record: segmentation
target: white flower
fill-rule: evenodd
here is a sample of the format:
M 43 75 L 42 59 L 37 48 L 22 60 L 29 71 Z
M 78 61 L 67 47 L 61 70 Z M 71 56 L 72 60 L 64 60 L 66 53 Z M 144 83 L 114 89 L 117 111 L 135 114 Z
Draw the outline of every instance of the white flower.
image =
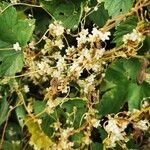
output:
M 91 122 L 93 126 L 93 127 L 98 128 L 100 125 L 100 120 L 98 120 L 94 118 L 94 119 L 91 120 Z
M 28 17 L 31 18 L 34 16 L 32 14 L 28 14 Z
M 86 80 L 87 82 L 92 84 L 94 82 L 95 76 L 96 75 L 91 74 L 90 76 L 86 78 Z
M 81 56 L 83 56 L 89 60 L 91 59 L 90 51 L 88 49 L 84 48 L 83 50 L 82 48 Z M 82 59 L 81 62 L 83 61 Z
M 143 108 L 145 108 L 149 106 L 150 104 L 148 101 L 144 101 L 142 105 Z
M 54 102 L 52 100 L 48 100 L 50 101 L 47 101 L 47 105 L 49 109 L 51 109 L 55 107 L 56 106 Z
M 46 74 L 51 74 L 53 70 L 50 66 L 50 60 L 45 57 L 40 61 L 35 63 L 38 63 L 36 64 L 39 69 L 40 69 L 38 73 L 41 75 Z
M 90 11 L 92 9 L 87 6 L 83 8 L 85 9 L 84 10 L 86 13 Z
M 57 36 L 61 36 L 64 32 L 64 28 L 61 24 L 61 22 L 59 22 L 55 21 L 55 22 L 49 25 L 49 30 L 52 35 Z
M 88 40 L 87 36 L 88 34 L 88 29 L 81 29 L 83 30 L 79 33 L 79 37 L 75 38 L 77 39 L 78 47 L 79 47 L 83 44 L 85 44 Z
M 98 72 L 100 70 L 101 64 L 97 63 L 96 63 L 92 66 L 92 70 L 95 72 Z
M 35 46 L 35 42 L 33 41 L 32 40 L 29 44 L 29 46 L 31 49 L 35 49 L 34 44 Z
M 149 126 L 149 124 L 147 120 L 140 120 L 136 125 L 136 127 L 141 129 L 142 130 L 146 130 L 144 131 L 148 130 Z
M 79 34 L 80 38 L 81 36 L 85 36 L 86 37 L 87 36 L 89 32 L 88 29 L 82 29 L 82 30 Z
M 13 43 L 13 49 L 16 51 L 21 51 L 21 48 L 18 42 L 17 41 L 14 45 Z
M 79 70 L 81 69 L 79 65 L 75 62 L 70 66 L 70 70 L 69 68 L 70 72 L 80 71 Z
M 59 40 L 55 40 L 54 45 L 58 47 L 60 48 L 58 49 L 62 49 L 64 46 L 62 39 L 57 39 Z
M 66 69 L 66 63 L 64 57 L 61 56 L 57 62 L 57 66 L 56 64 L 57 69 L 61 72 L 64 71 L 65 67 Z
M 39 119 L 37 120 L 38 124 L 42 124 L 42 119 Z
M 98 10 L 98 6 L 95 6 L 94 9 L 94 11 L 97 11 Z
M 11 0 L 12 5 L 13 4 L 16 4 L 17 2 L 17 0 Z
M 86 43 L 87 41 L 87 37 L 83 35 L 82 36 L 75 38 L 77 39 L 78 47 L 82 46 L 81 45 Z
M 24 92 L 27 93 L 29 92 L 29 86 L 28 85 L 24 85 Z
M 68 56 L 72 54 L 75 50 L 75 47 L 73 45 L 72 47 L 68 47 L 66 50 L 66 55 L 68 55 Z
M 67 139 L 69 135 L 74 129 L 72 126 L 71 128 L 67 127 L 67 129 L 65 129 L 61 132 L 61 136 L 65 141 L 66 137 Z
M 97 39 L 102 40 L 102 41 L 109 40 L 109 36 L 112 34 L 109 32 L 104 32 L 104 33 L 99 30 L 96 29 L 98 28 L 93 28 L 92 32 L 92 36 L 90 33 L 89 38 L 89 42 L 93 42 L 97 40 Z
M 103 49 L 97 49 L 96 52 L 95 56 L 96 60 L 99 60 L 103 55 L 105 51 L 105 48 L 101 48 Z
M 94 81 L 95 75 L 92 74 L 84 80 L 86 81 L 84 88 L 84 92 L 87 93 L 90 91 L 96 90 L 95 89 L 95 88 L 93 84 L 94 84 Z
M 140 33 L 135 29 L 133 29 L 133 32 L 129 34 L 129 33 L 123 36 L 123 41 L 125 44 L 129 41 L 137 42 L 135 41 L 139 42 L 142 41 L 142 34 Z
M 110 38 L 108 37 L 112 34 L 109 32 L 104 32 L 106 33 L 102 33 L 100 36 L 102 41 L 109 40 Z
M 105 126 L 105 130 L 108 132 L 111 132 L 115 134 L 120 134 L 120 129 L 117 125 L 115 120 L 114 119 L 111 119 L 107 122 L 109 123 Z
M 100 31 L 98 30 L 96 29 L 98 28 L 93 28 L 92 33 L 92 35 L 96 35 L 95 36 L 99 35 Z
M 61 85 L 58 86 L 58 90 L 59 90 L 63 93 L 67 93 L 69 88 L 70 87 L 66 86 L 68 85 L 62 82 Z
M 123 125 L 122 123 L 121 126 L 118 126 L 117 123 L 118 123 L 117 120 L 113 119 L 109 119 L 107 123 L 107 125 L 105 125 L 105 129 L 109 135 L 107 139 L 106 137 L 106 141 L 105 141 L 108 148 L 110 147 L 114 147 L 116 146 L 116 142 L 119 141 L 125 141 L 127 140 L 125 136 L 126 135 L 124 131 L 127 126 L 128 123 L 126 121 Z

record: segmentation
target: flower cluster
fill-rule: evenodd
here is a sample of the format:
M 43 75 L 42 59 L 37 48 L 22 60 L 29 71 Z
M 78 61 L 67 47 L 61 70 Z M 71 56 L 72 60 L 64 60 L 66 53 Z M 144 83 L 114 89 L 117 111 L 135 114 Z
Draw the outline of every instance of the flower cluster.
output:
M 21 51 L 21 48 L 18 42 L 17 41 L 14 45 L 13 43 L 13 49 L 16 51 Z
M 138 43 L 142 41 L 142 34 L 135 29 L 133 29 L 132 33 L 129 34 L 129 33 L 123 36 L 123 41 L 126 45 L 129 41 L 137 42 Z
M 111 35 L 110 32 L 103 32 L 94 27 L 92 30 L 91 35 L 88 30 L 89 29 L 81 29 L 83 30 L 79 33 L 79 37 L 77 37 L 78 48 L 79 47 L 80 47 L 84 44 L 89 43 L 87 42 L 91 43 L 91 45 L 92 47 L 95 42 L 96 42 L 96 43 L 101 41 L 105 42 L 103 41 L 109 40 L 109 36 Z
M 71 81 L 75 81 L 76 79 L 78 85 L 84 90 L 82 91 L 86 94 L 90 91 L 94 91 L 95 89 L 96 83 L 93 81 L 95 80 L 97 75 L 102 74 L 100 73 L 104 71 L 105 61 L 101 61 L 101 59 L 105 52 L 105 48 L 101 44 L 107 40 L 109 40 L 110 32 L 103 32 L 99 30 L 95 27 L 92 30 L 90 34 L 88 30 L 89 29 L 82 29 L 79 33 L 77 39 L 76 37 L 77 43 L 77 47 L 73 46 L 68 46 L 67 48 L 64 44 L 63 34 L 64 32 L 64 28 L 60 22 L 53 22 L 55 23 L 49 25 L 49 36 L 44 39 L 46 43 L 44 47 L 41 52 L 42 52 L 42 57 L 37 60 L 32 60 L 32 64 L 31 62 L 27 63 L 29 67 L 29 69 L 37 71 L 37 73 L 33 74 L 31 74 L 31 78 L 35 84 L 39 82 L 39 81 L 43 82 L 54 79 L 54 77 L 57 81 L 57 85 L 55 87 L 55 91 L 57 91 L 53 93 L 54 89 L 51 83 L 51 87 L 47 87 L 47 91 L 46 98 L 51 98 L 50 93 L 56 94 L 57 92 L 66 93 L 69 91 L 69 85 Z M 84 71 L 86 71 L 88 76 L 89 76 L 86 80 L 82 79 L 82 75 Z M 65 52 L 63 55 L 60 50 L 64 47 L 66 47 Z M 90 72 L 94 73 L 90 75 Z
M 59 36 L 63 35 L 64 31 L 64 27 L 63 27 L 61 22 L 59 22 L 55 21 L 55 22 L 49 25 L 49 31 L 52 36 Z
M 52 115 L 57 112 L 55 111 L 63 102 L 68 95 L 71 97 L 70 91 L 75 90 L 80 97 L 86 97 L 88 102 L 87 107 L 87 111 L 83 115 L 80 121 L 80 125 L 85 124 L 85 126 L 81 129 L 83 134 L 81 140 L 83 147 L 88 145 L 92 143 L 91 132 L 94 128 L 104 128 L 108 135 L 108 137 L 102 141 L 106 148 L 114 148 L 117 144 L 121 144 L 123 148 L 126 148 L 126 144 L 131 138 L 134 138 L 134 133 L 129 137 L 126 130 L 131 123 L 134 131 L 137 129 L 143 132 L 149 131 L 149 124 L 146 118 L 141 120 L 136 117 L 131 120 L 132 116 L 136 116 L 141 110 L 135 110 L 132 112 L 123 112 L 126 116 L 121 118 L 118 114 L 114 116 L 108 115 L 108 120 L 104 122 L 103 127 L 101 126 L 101 122 L 100 117 L 97 110 L 93 107 L 99 99 L 99 94 L 97 89 L 100 83 L 105 75 L 105 68 L 107 67 L 107 63 L 104 58 L 106 54 L 110 57 L 106 49 L 106 41 L 110 39 L 111 32 L 105 32 L 95 27 L 94 26 L 91 30 L 87 29 L 83 29 L 77 34 L 76 39 L 76 43 L 72 43 L 74 44 L 69 46 L 63 34 L 69 34 L 69 32 L 66 32 L 64 28 L 60 22 L 55 22 L 49 25 L 48 32 L 44 37 L 45 45 L 36 57 L 32 49 L 35 49 L 33 42 L 29 44 L 29 50 L 26 52 L 25 50 L 25 63 L 28 69 L 34 73 L 29 74 L 29 78 L 32 83 L 36 85 L 42 85 L 45 83 L 50 83 L 40 88 L 39 93 L 43 94 L 46 101 L 45 111 L 48 115 Z M 74 148 L 75 142 L 72 142 L 70 137 L 81 130 L 77 131 L 74 127 L 74 121 L 77 109 L 75 105 L 73 109 L 74 110 L 71 114 L 66 111 L 66 118 L 65 122 L 68 127 L 64 127 L 62 122 L 58 119 L 49 127 L 54 128 L 53 138 L 54 136 L 57 140 L 57 143 L 52 143 L 52 149 L 65 150 Z M 142 36 L 137 30 L 133 30 L 131 34 L 124 35 L 123 38 L 124 46 L 129 42 L 133 42 L 138 43 L 142 41 Z M 29 87 L 26 84 L 23 88 L 25 93 L 29 93 L 30 91 Z M 33 112 L 33 108 L 30 108 L 31 104 L 29 103 L 27 107 L 29 112 Z M 18 50 L 20 48 L 17 42 L 14 49 Z M 39 127 L 42 123 L 42 120 L 38 119 Z M 148 104 L 144 103 L 143 108 L 147 107 Z M 71 117 L 74 116 L 74 119 Z M 64 98 L 62 101 L 62 97 Z
M 53 145 L 52 150 L 57 150 L 55 149 L 60 150 L 67 150 L 72 148 L 73 145 L 74 147 L 74 143 L 69 141 L 68 139 L 70 135 L 72 135 L 73 130 L 74 132 L 74 128 L 66 128 L 68 129 L 64 129 L 60 132 L 61 134 L 59 138 L 59 144 L 55 144 Z
M 118 118 L 119 119 L 109 117 L 109 119 L 105 124 L 105 129 L 107 132 L 109 136 L 109 138 L 105 139 L 104 143 L 105 143 L 107 148 L 116 147 L 116 143 L 119 141 L 123 141 L 127 142 L 129 140 L 126 138 L 126 134 L 124 130 L 125 130 L 128 124 L 129 123 L 125 120 L 122 120 Z
M 0 129 L 2 133 L 0 136 L 0 149 L 5 149 L 8 143 L 11 147 L 40 150 L 45 149 L 57 150 L 92 149 L 122 149 L 127 150 L 129 145 L 133 148 L 131 143 L 136 143 L 136 146 L 140 146 L 144 150 L 150 149 L 146 147 L 150 144 L 150 106 L 148 88 L 150 83 L 149 78 L 149 51 L 144 50 L 149 32 L 149 26 L 147 10 L 149 5 L 148 0 L 139 1 L 135 1 L 132 7 L 122 11 L 115 11 L 115 9 L 108 7 L 112 4 L 110 0 L 87 0 L 75 2 L 65 0 L 59 4 L 59 1 L 45 0 L 41 1 L 35 0 L 30 1 L 26 0 L 23 3 L 19 0 L 4 0 L 0 5 L 0 20 L 3 25 L 16 21 L 21 30 L 24 26 L 28 25 L 32 28 L 25 30 L 30 34 L 18 33 L 14 27 L 10 28 L 6 34 L 2 36 L 0 48 L 0 83 L 0 111 L 3 110 L 3 105 L 6 105 L 3 114 Z M 14 126 L 11 122 L 14 114 L 19 125 Z M 134 21 L 132 25 L 124 33 L 122 30 L 126 25 L 130 25 L 130 21 Z M 131 87 L 136 88 L 134 95 L 132 95 Z M 21 41 L 15 41 L 14 37 L 21 37 Z M 98 17 L 99 13 L 104 15 L 104 18 Z M 119 88 L 128 85 L 126 90 Z M 24 129 L 19 132 L 14 130 L 20 128 Z M 17 15 L 20 10 L 24 9 L 19 16 Z M 142 89 L 142 93 L 137 93 L 138 89 Z M 23 141 L 18 141 L 18 137 L 22 137 Z M 140 102 L 141 97 L 141 108 L 138 106 Z M 40 14 L 35 12 L 40 9 Z M 138 95 L 137 104 L 135 99 Z M 18 53 L 22 55 L 11 55 Z M 12 18 L 8 17 L 11 13 Z M 136 25 L 135 29 L 132 28 Z M 111 112 L 117 112 L 112 114 Z M 17 140 L 11 140 L 12 138 Z M 125 33 L 129 34 L 123 35 Z
M 140 110 L 136 110 L 138 109 L 131 111 L 133 112 L 127 111 L 129 112 L 123 112 L 118 114 L 114 116 L 108 116 L 108 122 L 107 120 L 104 124 L 104 128 L 108 134 L 108 136 L 103 142 L 107 148 L 111 148 L 116 147 L 116 145 L 121 143 L 122 147 L 125 148 L 126 148 L 126 143 L 130 140 L 131 136 L 135 141 L 136 139 L 136 134 L 142 133 L 142 135 L 137 135 L 139 136 L 143 136 L 143 133 L 149 130 L 150 126 L 149 120 L 148 119 L 146 115 L 145 116 L 141 114 L 150 114 L 149 110 L 146 109 L 150 107 L 148 106 L 149 107 L 143 105 L 143 108 Z M 131 129 L 133 133 L 129 135 L 128 136 L 127 130 L 129 127 L 130 126 L 133 128 Z M 141 117 L 143 118 L 140 118 Z

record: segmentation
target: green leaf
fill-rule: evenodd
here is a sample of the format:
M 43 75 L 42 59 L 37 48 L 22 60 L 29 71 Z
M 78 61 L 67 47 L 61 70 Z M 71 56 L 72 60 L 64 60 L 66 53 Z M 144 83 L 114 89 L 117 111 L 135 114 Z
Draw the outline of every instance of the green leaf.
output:
M 43 132 L 38 123 L 34 121 L 30 118 L 26 118 L 25 121 L 25 125 L 27 126 L 28 130 L 29 131 L 31 135 L 30 140 L 30 144 L 35 146 L 36 147 L 38 148 L 36 149 L 49 149 L 52 144 L 52 140 Z
M 9 7 L 9 8 L 4 11 L 4 12 L 0 14 L 0 40 L 10 44 L 11 45 L 16 43 L 17 41 L 21 46 L 25 46 L 29 40 L 33 32 L 34 28 L 34 21 L 32 20 L 25 19 L 23 20 L 18 18 L 16 9 L 13 7 Z M 3 9 L 7 6 L 1 4 L 1 5 Z
M 46 114 L 42 119 L 42 122 L 41 127 L 43 132 L 49 137 L 51 137 L 53 134 L 55 130 L 55 129 L 50 126 L 56 121 L 53 117 Z
M 15 110 L 16 116 L 20 125 L 21 125 L 22 128 L 23 126 L 23 119 L 24 119 L 26 115 L 25 108 L 21 105 L 22 106 L 18 106 Z
M 116 85 L 116 86 L 117 87 L 113 88 L 105 93 L 100 101 L 101 101 L 100 104 L 99 112 L 101 115 L 105 115 L 109 113 L 117 113 L 121 108 L 124 105 L 125 101 L 125 97 L 127 92 L 126 89 L 127 83 L 124 82 L 120 82 L 120 85 Z
M 128 107 L 131 112 L 134 109 L 139 109 L 140 105 L 141 102 L 143 98 L 148 97 L 150 96 L 149 90 L 147 89 L 150 89 L 150 84 L 149 84 L 144 81 L 141 85 L 137 84 L 137 77 L 139 73 L 141 64 L 140 65 L 140 61 L 136 59 L 130 59 L 128 60 L 124 59 L 120 59 L 111 64 L 109 68 L 107 69 L 105 77 L 105 84 L 102 84 L 100 90 L 105 93 L 103 94 L 99 104 L 98 103 L 98 107 L 100 115 L 106 115 L 110 113 L 117 113 L 123 107 L 126 102 L 128 103 Z
M 41 36 L 39 37 L 43 36 L 43 35 L 47 29 L 48 25 L 49 25 L 51 20 L 49 16 L 45 15 L 45 12 L 41 11 L 43 10 L 39 10 L 37 11 L 39 12 L 34 14 L 34 18 L 36 19 L 35 26 L 35 31 L 34 31 L 36 35 Z
M 34 100 L 33 106 L 34 112 L 36 115 L 42 112 L 43 111 L 44 111 L 46 104 L 46 102 L 36 100 L 35 102 Z
M 142 91 L 141 90 L 141 86 L 136 86 L 138 85 L 134 83 L 130 83 L 128 86 L 128 92 L 126 98 L 127 102 L 128 100 L 129 110 L 131 110 L 133 108 L 138 108 L 140 104 L 141 103 L 139 103 L 142 97 L 141 93 Z M 133 91 L 134 89 L 134 93 Z
M 14 50 L 8 50 L 7 49 L 8 48 L 12 48 L 14 43 L 18 42 L 20 46 L 24 47 L 26 45 L 30 38 L 32 34 L 34 29 L 33 20 L 22 20 L 18 18 L 16 9 L 13 7 L 8 7 L 4 12 L 0 14 L 0 49 L 5 49 L 7 50 L 2 50 L 0 50 L 0 77 L 7 75 L 8 76 L 13 75 L 17 72 L 21 71 L 21 70 L 23 66 L 24 57 L 23 56 L 23 52 L 17 52 Z M 5 9 L 4 8 L 8 5 L 4 4 L 0 4 L 1 8 Z
M 90 20 L 94 23 L 92 24 L 95 24 L 100 27 L 101 27 L 105 24 L 109 17 L 108 12 L 109 11 L 105 10 L 104 5 L 104 3 L 101 3 L 101 4 L 98 9 L 98 10 L 93 12 L 93 13 L 89 15 Z
M 123 13 L 127 13 L 132 7 L 133 3 L 133 0 L 107 0 L 103 1 L 106 3 L 104 5 L 105 7 L 108 11 L 109 15 L 113 17 L 119 15 Z
M 12 143 L 8 141 L 4 141 L 2 149 L 5 150 L 21 150 L 22 148 L 21 149 L 21 144 L 13 143 Z
M 23 54 L 22 52 L 11 51 L 7 50 L 9 51 L 0 51 L 0 62 L 1 60 L 0 69 L 0 77 L 3 76 L 7 75 L 8 76 L 13 75 L 17 72 L 21 71 L 22 67 L 23 67 L 23 63 L 24 59 Z
M 128 19 L 123 22 L 120 23 L 116 28 L 116 30 L 114 34 L 115 38 L 114 37 L 113 42 L 115 42 L 117 46 L 121 46 L 119 45 L 123 44 L 122 38 L 123 40 L 123 35 L 125 35 L 133 31 L 133 28 L 134 30 L 137 24 L 137 19 L 134 17 L 129 17 Z
M 93 150 L 99 150 L 97 149 L 102 150 L 103 149 L 103 145 L 100 143 L 97 142 L 93 143 L 93 141 L 91 145 L 92 149 Z
M 143 55 L 143 54 L 147 56 L 148 57 L 149 57 L 150 47 L 150 35 L 147 35 L 145 38 L 144 42 L 143 40 L 143 46 L 139 49 L 138 53 L 139 55 Z
M 47 2 L 43 0 L 39 1 L 41 2 L 42 7 L 48 10 L 56 20 L 58 20 L 62 22 L 65 28 L 71 29 L 75 29 L 77 28 L 81 18 L 82 14 L 82 1 L 81 1 L 77 4 L 76 2 L 72 1 L 63 1 L 59 0 L 49 1 Z
M 71 114 L 75 111 L 74 115 L 70 116 L 72 117 L 73 124 L 75 128 L 78 128 L 80 126 L 80 122 L 81 123 L 83 118 L 82 118 L 84 114 L 85 113 L 87 108 L 86 107 L 86 101 L 82 99 L 71 99 L 64 103 L 63 104 L 61 107 L 66 112 L 64 113 L 68 113 Z
M 130 139 L 127 143 L 126 146 L 127 144 L 128 149 L 133 150 L 143 150 L 143 148 L 139 146 L 139 145 L 135 143 L 134 139 Z
M 2 100 L 1 98 L 0 105 L 0 125 L 7 119 L 7 115 L 9 110 L 9 105 L 6 99 L 6 98 L 5 96 Z
M 80 149 L 81 146 L 83 142 L 82 140 L 84 136 L 83 132 L 81 131 L 79 132 L 78 132 L 74 134 L 71 136 L 70 135 L 70 139 L 74 144 L 73 148 L 76 149 Z

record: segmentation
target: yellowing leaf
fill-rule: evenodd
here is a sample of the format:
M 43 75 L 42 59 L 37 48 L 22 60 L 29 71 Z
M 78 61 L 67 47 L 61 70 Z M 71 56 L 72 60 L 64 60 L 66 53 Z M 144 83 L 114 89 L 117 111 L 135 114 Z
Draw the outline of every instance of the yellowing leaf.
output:
M 37 147 L 35 148 L 39 150 L 44 149 L 50 149 L 50 148 L 52 144 L 52 142 L 50 138 L 45 134 L 44 133 L 39 126 L 37 122 L 35 122 L 30 118 L 26 118 L 25 120 L 25 124 L 28 128 L 28 132 L 29 131 L 31 135 L 30 140 L 30 144 L 34 146 L 35 147 Z

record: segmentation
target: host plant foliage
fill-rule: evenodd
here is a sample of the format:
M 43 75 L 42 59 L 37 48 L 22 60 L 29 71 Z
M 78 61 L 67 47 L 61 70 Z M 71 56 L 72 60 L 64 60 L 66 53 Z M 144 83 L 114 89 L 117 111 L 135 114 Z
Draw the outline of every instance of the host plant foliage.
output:
M 150 91 L 150 69 L 149 65 L 150 53 L 150 0 L 1 0 L 0 5 L 0 149 L 7 150 L 101 150 L 105 149 L 124 150 L 132 149 L 141 150 L 146 150 L 150 149 Z

